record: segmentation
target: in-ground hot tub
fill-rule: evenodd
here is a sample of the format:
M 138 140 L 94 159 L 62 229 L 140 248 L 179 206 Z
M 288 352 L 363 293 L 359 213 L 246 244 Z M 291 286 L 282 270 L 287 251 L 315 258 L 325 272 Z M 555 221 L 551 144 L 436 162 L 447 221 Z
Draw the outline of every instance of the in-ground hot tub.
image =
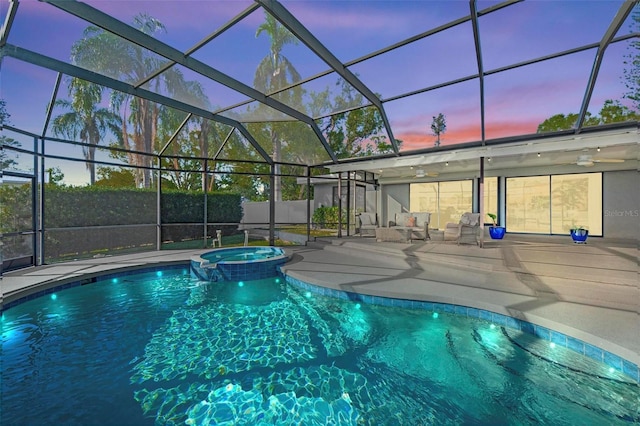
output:
M 279 274 L 279 266 L 287 262 L 289 258 L 281 248 L 270 246 L 222 248 L 213 250 L 191 258 L 191 276 L 204 281 L 230 281 L 255 280 L 272 277 Z

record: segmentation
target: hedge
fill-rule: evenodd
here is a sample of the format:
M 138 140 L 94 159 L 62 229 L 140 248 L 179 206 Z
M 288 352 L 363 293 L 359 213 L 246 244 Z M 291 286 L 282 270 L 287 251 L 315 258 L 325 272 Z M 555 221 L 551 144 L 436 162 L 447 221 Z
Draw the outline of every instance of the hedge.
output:
M 157 194 L 155 190 L 120 189 L 98 187 L 62 187 L 47 184 L 45 195 L 45 254 L 47 259 L 104 252 L 129 248 L 155 248 L 156 216 Z M 161 241 L 176 241 L 203 238 L 204 192 L 165 191 L 161 195 L 161 220 L 162 224 Z M 216 229 L 222 229 L 225 234 L 235 230 L 242 217 L 241 195 L 237 194 L 221 193 L 207 193 L 207 217 L 209 223 L 230 223 L 234 225 L 218 226 L 210 225 L 207 232 L 209 236 L 214 235 Z M 84 228 L 93 226 L 114 226 L 114 228 L 70 229 L 63 228 Z M 145 225 L 131 227 L 123 225 Z
M 91 186 L 85 187 L 61 187 L 48 185 L 45 192 L 45 228 L 53 228 L 139 224 L 156 224 L 156 212 L 157 194 L 155 190 L 117 189 Z M 167 191 L 161 194 L 161 223 L 203 223 L 204 194 L 200 192 Z M 209 193 L 207 196 L 208 212 L 207 216 L 208 222 L 216 222 L 239 223 L 242 218 L 241 198 L 239 194 L 219 193 Z

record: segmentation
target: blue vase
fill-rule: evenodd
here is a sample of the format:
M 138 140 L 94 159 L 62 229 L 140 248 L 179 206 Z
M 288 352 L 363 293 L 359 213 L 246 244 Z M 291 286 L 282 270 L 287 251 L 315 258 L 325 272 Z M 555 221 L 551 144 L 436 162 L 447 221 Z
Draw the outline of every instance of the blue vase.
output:
M 505 229 L 504 227 L 500 227 L 490 226 L 489 229 L 489 233 L 491 238 L 494 239 L 503 239 L 503 238 L 505 234 Z
M 588 230 L 581 229 L 577 229 L 577 230 L 572 229 L 570 232 L 574 243 L 579 244 L 586 244 L 586 242 L 588 235 Z

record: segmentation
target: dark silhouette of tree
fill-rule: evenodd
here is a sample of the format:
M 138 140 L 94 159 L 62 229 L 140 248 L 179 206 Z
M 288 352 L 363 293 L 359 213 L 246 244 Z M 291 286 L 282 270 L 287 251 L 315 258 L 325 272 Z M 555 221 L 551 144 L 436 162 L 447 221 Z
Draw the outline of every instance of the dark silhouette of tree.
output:
M 260 25 L 256 32 L 256 38 L 265 33 L 271 40 L 269 53 L 263 58 L 255 72 L 254 81 L 254 87 L 264 93 L 272 93 L 290 84 L 300 80 L 300 75 L 293 65 L 282 53 L 283 47 L 288 44 L 297 44 L 297 40 L 291 32 L 283 26 L 271 15 L 265 12 L 265 22 Z M 283 123 L 268 123 L 267 126 L 272 148 L 272 158 L 276 163 L 275 168 L 274 195 L 275 201 L 282 201 L 280 167 L 278 163 L 282 161 L 282 147 L 285 128 Z M 280 99 L 290 105 L 301 105 L 301 89 L 297 88 L 280 94 L 290 99 Z
M 58 107 L 69 111 L 54 118 L 52 122 L 52 130 L 55 135 L 61 135 L 73 140 L 78 140 L 89 145 L 82 147 L 84 157 L 87 161 L 86 166 L 90 173 L 90 184 L 94 185 L 96 180 L 95 165 L 95 158 L 96 148 L 108 132 L 118 136 L 121 123 L 120 117 L 108 108 L 100 107 L 104 88 L 98 85 L 76 78 L 72 78 L 69 83 L 68 88 L 69 99 L 58 99 L 54 104 Z
M 130 82 L 140 82 L 165 64 L 165 60 L 151 53 L 145 49 L 98 27 L 92 26 L 85 29 L 83 38 L 72 46 L 72 61 L 77 65 L 106 74 L 111 77 Z M 157 134 L 161 111 L 165 107 L 151 101 L 120 92 L 112 92 L 110 101 L 113 109 L 121 114 L 120 144 L 128 151 L 127 160 L 129 164 L 137 167 L 134 172 L 137 187 L 149 188 L 152 182 L 151 168 L 154 155 L 146 155 L 138 153 L 152 154 Z M 155 92 L 180 98 L 188 96 L 189 88 L 182 74 L 176 67 L 172 67 L 147 83 L 144 88 Z M 133 26 L 146 34 L 151 35 L 165 30 L 164 25 L 158 20 L 146 14 L 138 14 L 133 21 Z
M 446 132 L 446 119 L 443 113 L 439 113 L 438 116 L 433 116 L 431 127 L 432 135 L 436 136 L 435 147 L 440 146 L 441 139 L 441 135 Z
M 16 161 L 8 157 L 4 149 L 0 149 L 0 170 L 5 170 L 10 168 L 16 165 Z M 0 129 L 2 129 L 5 124 L 9 124 L 9 120 L 10 116 L 6 109 L 6 102 L 4 99 L 0 99 Z M 14 139 L 4 135 L 5 134 L 0 134 L 0 147 L 9 146 L 20 146 L 19 142 Z
M 630 40 L 629 51 L 624 62 L 626 67 L 623 70 L 623 80 L 628 91 L 625 93 L 624 97 L 632 101 L 637 114 L 640 112 L 640 42 L 637 38 Z M 632 14 L 631 32 L 640 33 L 640 8 L 635 7 Z

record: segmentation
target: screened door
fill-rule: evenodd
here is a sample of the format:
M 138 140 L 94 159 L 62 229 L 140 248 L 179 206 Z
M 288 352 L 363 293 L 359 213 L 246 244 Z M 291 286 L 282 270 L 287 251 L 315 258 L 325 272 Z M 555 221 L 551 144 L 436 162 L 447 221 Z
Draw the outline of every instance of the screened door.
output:
M 0 182 L 0 232 L 2 236 L 1 246 L 2 266 L 2 272 L 35 265 L 36 254 L 36 247 L 35 243 L 36 231 L 34 216 L 34 206 L 35 192 L 34 179 L 27 176 L 5 172 Z

